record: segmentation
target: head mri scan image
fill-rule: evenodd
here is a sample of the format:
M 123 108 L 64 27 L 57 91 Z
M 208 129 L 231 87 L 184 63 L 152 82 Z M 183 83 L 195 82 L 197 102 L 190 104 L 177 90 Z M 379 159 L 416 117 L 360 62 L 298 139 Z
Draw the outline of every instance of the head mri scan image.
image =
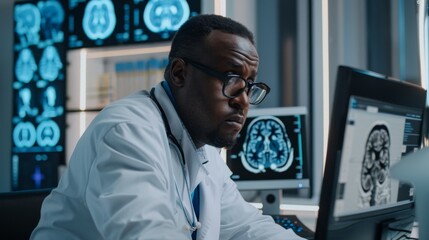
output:
M 47 46 L 43 51 L 41 59 L 39 64 L 39 68 L 40 76 L 45 80 L 52 81 L 56 80 L 63 66 L 61 59 L 57 50 L 54 46 Z
M 188 3 L 184 0 L 149 0 L 143 14 L 143 18 L 144 22 L 150 31 L 156 33 L 172 31 L 177 31 L 180 26 L 189 18 L 190 13 L 190 9 Z
M 27 4 L 17 5 L 14 10 L 14 19 L 16 24 L 15 27 L 15 31 L 19 37 L 19 42 L 25 46 L 38 43 L 40 38 L 39 33 L 40 29 L 41 15 L 38 8 L 34 4 L 28 3 Z
M 14 71 L 12 87 L 14 100 L 13 104 L 12 127 L 12 162 L 11 166 L 12 190 L 25 190 L 56 187 L 58 179 L 58 164 L 65 164 L 64 153 L 65 116 L 64 112 L 65 98 L 65 67 L 66 47 L 65 36 L 68 18 L 64 7 L 71 1 L 55 0 L 38 0 L 26 1 L 14 1 L 14 30 L 13 53 Z M 42 161 L 44 166 L 43 170 L 39 167 Z
M 111 0 L 91 0 L 86 6 L 84 15 L 82 23 L 83 25 L 83 29 L 88 38 L 92 40 L 105 39 L 111 35 L 115 28 L 116 24 L 116 18 L 114 6 Z
M 284 172 L 292 165 L 294 152 L 291 146 L 291 142 L 287 135 L 285 126 L 278 118 L 270 116 L 262 116 L 257 118 L 256 118 L 251 122 L 247 128 L 246 139 L 244 140 L 243 151 L 240 155 L 243 166 L 250 172 L 255 173 L 261 173 L 266 171 L 266 168 L 276 172 Z
M 15 63 L 15 75 L 18 81 L 23 82 L 21 83 L 26 83 L 30 82 L 33 78 L 34 77 L 34 73 L 37 69 L 37 65 L 33 54 L 30 49 L 26 48 L 24 48 L 19 52 L 18 57 Z
M 63 41 L 64 37 L 64 33 L 61 28 L 64 22 L 65 16 L 64 9 L 58 1 L 48 1 L 44 2 L 39 2 L 38 5 L 41 15 L 41 32 L 45 39 L 52 39 L 56 41 L 54 42 L 59 42 Z
M 361 198 L 360 207 L 365 207 L 385 204 L 389 202 L 390 198 L 390 182 L 389 178 L 390 156 L 390 143 L 391 141 L 388 127 L 386 123 L 376 123 L 372 128 L 367 138 L 361 172 Z

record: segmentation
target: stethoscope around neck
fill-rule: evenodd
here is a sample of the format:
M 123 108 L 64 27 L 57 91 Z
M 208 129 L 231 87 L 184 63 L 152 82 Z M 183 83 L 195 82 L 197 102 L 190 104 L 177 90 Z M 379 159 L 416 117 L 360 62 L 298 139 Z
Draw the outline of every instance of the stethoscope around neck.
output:
M 157 99 L 154 92 L 155 88 L 152 88 L 150 92 L 150 97 L 155 104 L 159 110 L 165 126 L 167 136 L 169 140 L 169 145 L 173 147 L 180 157 L 180 162 L 182 169 L 184 183 L 188 196 L 191 208 L 192 216 L 189 216 L 188 212 L 183 204 L 183 198 L 179 190 L 175 176 L 173 175 L 177 195 L 179 196 L 180 204 L 188 224 L 184 225 L 184 229 L 192 232 L 195 231 L 201 227 L 201 223 L 198 220 L 193 206 L 191 193 L 189 188 L 185 170 L 186 161 L 185 160 L 185 156 L 182 147 L 178 141 L 172 133 L 168 120 L 164 111 Z

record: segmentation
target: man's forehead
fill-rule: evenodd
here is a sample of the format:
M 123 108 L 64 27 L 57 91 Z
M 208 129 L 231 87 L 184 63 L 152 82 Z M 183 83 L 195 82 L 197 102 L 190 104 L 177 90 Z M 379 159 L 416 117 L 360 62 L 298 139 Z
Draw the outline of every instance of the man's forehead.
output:
M 256 49 L 252 42 L 247 38 L 239 35 L 217 31 L 212 31 L 206 38 L 203 42 L 201 47 L 206 51 L 214 51 L 219 52 L 228 51 L 246 54 L 251 56 L 253 58 L 258 56 Z

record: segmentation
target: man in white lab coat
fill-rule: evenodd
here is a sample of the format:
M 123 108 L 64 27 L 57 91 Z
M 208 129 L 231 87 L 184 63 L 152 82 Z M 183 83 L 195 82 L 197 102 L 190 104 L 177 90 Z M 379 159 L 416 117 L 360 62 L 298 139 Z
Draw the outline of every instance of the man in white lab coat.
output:
M 269 92 L 269 86 L 256 81 L 259 59 L 254 43 L 252 33 L 240 24 L 230 19 L 213 15 L 200 15 L 190 19 L 180 28 L 173 41 L 164 81 L 153 88 L 151 92 L 141 91 L 131 95 L 108 106 L 95 118 L 77 144 L 67 169 L 57 186 L 43 203 L 40 221 L 30 239 L 174 239 L 237 240 L 300 239 L 290 230 L 285 230 L 273 222 L 270 216 L 264 216 L 255 208 L 244 201 L 230 177 L 231 173 L 219 154 L 219 148 L 232 146 L 245 121 L 250 104 L 259 104 Z

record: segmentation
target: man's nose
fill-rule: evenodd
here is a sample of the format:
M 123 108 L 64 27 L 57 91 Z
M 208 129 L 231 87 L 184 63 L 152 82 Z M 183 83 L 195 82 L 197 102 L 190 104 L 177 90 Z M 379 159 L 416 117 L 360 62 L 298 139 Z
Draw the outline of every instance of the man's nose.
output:
M 236 97 L 231 99 L 230 98 L 230 103 L 233 107 L 237 107 L 237 106 L 241 109 L 245 109 L 249 107 L 250 101 L 249 97 L 246 91 L 244 91 Z

